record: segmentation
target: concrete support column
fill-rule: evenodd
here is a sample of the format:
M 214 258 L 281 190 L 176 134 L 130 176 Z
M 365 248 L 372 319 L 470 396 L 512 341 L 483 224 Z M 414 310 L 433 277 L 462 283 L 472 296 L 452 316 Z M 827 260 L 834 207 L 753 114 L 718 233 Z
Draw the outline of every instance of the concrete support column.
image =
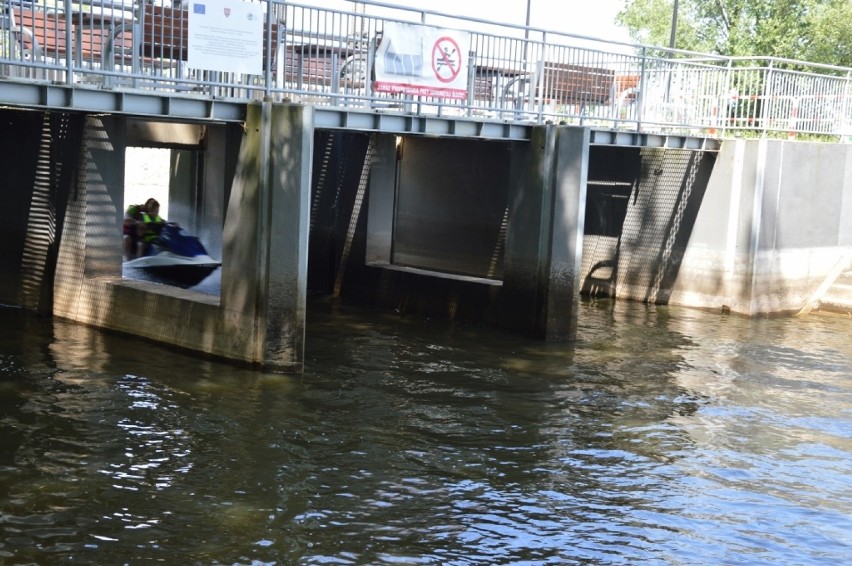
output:
M 305 311 L 307 280 L 307 253 L 313 135 L 313 113 L 310 107 L 264 104 L 249 106 L 246 124 L 247 135 L 242 146 L 229 202 L 224 233 L 221 306 L 228 312 L 254 320 L 253 330 L 254 358 L 271 370 L 301 371 L 304 360 Z
M 555 149 L 550 240 L 549 264 L 547 268 L 547 287 L 544 317 L 545 322 L 544 337 L 551 341 L 572 341 L 576 339 L 581 275 L 584 223 L 586 200 L 590 132 L 588 128 L 558 128 Z
M 571 341 L 576 339 L 583 237 L 590 134 L 588 128 L 543 126 L 533 129 L 530 145 L 519 151 L 512 164 L 504 271 L 503 300 L 501 319 L 504 325 L 530 332 L 549 341 Z

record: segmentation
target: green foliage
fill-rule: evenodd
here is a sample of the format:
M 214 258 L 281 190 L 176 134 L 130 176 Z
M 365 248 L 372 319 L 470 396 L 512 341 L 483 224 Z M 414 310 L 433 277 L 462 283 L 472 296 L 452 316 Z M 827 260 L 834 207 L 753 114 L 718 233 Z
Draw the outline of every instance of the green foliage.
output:
M 852 3 L 848 0 L 679 0 L 675 47 L 679 49 L 730 56 L 760 56 L 793 59 L 843 66 L 852 66 Z M 618 15 L 617 22 L 626 28 L 634 41 L 647 45 L 669 46 L 674 0 L 626 0 L 625 7 Z
M 852 3 L 847 0 L 836 0 L 838 1 L 821 3 L 815 10 L 812 18 L 813 22 L 811 27 L 812 37 L 809 43 L 807 52 L 803 54 L 803 59 L 811 61 L 848 67 L 852 67 Z

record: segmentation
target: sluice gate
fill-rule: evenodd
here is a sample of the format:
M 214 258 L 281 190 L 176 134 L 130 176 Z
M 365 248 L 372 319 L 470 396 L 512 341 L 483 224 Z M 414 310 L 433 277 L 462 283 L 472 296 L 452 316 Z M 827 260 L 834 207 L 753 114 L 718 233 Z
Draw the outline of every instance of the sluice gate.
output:
M 357 170 L 364 162 L 369 139 L 364 134 L 318 132 L 316 146 L 323 149 L 316 155 L 309 260 L 309 289 L 322 293 L 341 292 L 341 280 L 346 296 L 392 310 L 499 324 L 507 239 L 510 229 L 510 194 L 515 183 L 520 191 L 529 191 L 535 177 L 512 176 L 512 162 L 525 151 L 524 142 L 508 141 L 422 138 L 373 134 L 392 162 L 391 182 L 383 189 L 372 186 L 369 214 L 356 231 L 350 229 L 359 216 L 353 204 L 360 201 Z M 582 219 L 582 262 L 578 267 L 581 294 L 596 298 L 625 298 L 666 303 L 715 159 L 715 152 L 611 145 L 589 145 L 585 201 Z M 340 254 L 344 248 L 357 251 L 353 256 Z

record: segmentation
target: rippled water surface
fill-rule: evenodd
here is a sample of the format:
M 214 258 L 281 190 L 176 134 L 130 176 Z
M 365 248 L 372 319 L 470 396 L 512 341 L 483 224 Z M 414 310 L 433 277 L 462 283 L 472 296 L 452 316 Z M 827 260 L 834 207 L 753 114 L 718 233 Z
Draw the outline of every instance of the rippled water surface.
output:
M 626 304 L 581 307 L 579 343 L 550 345 L 495 331 L 317 303 L 310 305 L 305 374 L 289 376 L 253 372 L 60 321 L 38 319 L 13 309 L 0 309 L 0 563 L 69 564 L 471 564 L 852 564 L 852 319 L 819 317 L 749 320 L 694 311 Z

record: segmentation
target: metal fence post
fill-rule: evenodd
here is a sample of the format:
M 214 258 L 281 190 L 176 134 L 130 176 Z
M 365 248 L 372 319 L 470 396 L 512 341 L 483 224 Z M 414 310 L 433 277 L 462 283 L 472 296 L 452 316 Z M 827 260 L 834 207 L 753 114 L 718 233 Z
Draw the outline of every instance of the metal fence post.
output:
M 61 40 L 65 42 L 66 53 L 65 56 L 65 84 L 70 85 L 74 84 L 73 65 L 74 59 L 77 55 L 75 51 L 78 47 L 75 43 L 73 25 L 72 4 L 71 0 L 64 0 L 64 12 L 61 17 L 65 19 L 65 37 Z
M 468 67 L 467 90 L 467 115 L 471 116 L 473 112 L 473 108 L 475 95 L 476 85 L 475 69 L 476 53 L 475 51 L 470 51 L 468 57 Z
M 839 141 L 843 142 L 847 142 L 851 133 L 847 125 L 850 93 L 850 79 L 851 81 L 850 72 L 847 72 L 844 81 L 844 87 L 841 102 L 841 109 L 839 115 L 838 133 Z
M 271 96 L 272 78 L 272 65 L 275 55 L 272 44 L 273 34 L 273 7 L 271 3 L 267 2 L 265 30 L 265 37 L 266 41 L 264 57 L 265 62 L 264 74 L 263 95 L 264 99 L 269 100 Z M 278 42 L 276 41 L 275 49 L 278 49 Z
M 772 95 L 772 83 L 774 72 L 774 59 L 770 59 L 764 82 L 763 95 L 764 104 L 761 105 L 761 126 L 762 136 L 766 137 L 768 130 L 768 126 L 769 116 L 773 115 L 770 108 L 773 104 Z
M 538 124 L 543 124 L 544 108 L 544 99 L 543 95 L 545 91 L 544 79 L 547 53 L 547 32 L 542 32 L 541 50 L 539 58 L 538 67 L 534 72 L 534 80 L 530 82 L 530 97 L 537 116 L 536 120 Z M 542 93 L 540 100 L 536 103 L 536 93 Z
M 722 123 L 721 133 L 723 137 L 726 135 L 731 117 L 731 111 L 732 93 L 733 89 L 732 84 L 732 68 L 733 60 L 729 57 L 728 59 L 725 71 L 725 85 L 724 94 L 725 98 L 721 107 L 724 108 L 724 116 Z M 734 113 L 736 113 L 736 109 L 734 109 Z
M 644 108 L 645 90 L 647 87 L 647 71 L 646 67 L 647 59 L 647 48 L 643 46 L 641 49 L 641 56 L 640 54 L 641 66 L 639 88 L 637 95 L 637 107 L 636 128 L 637 132 L 641 132 L 642 128 L 643 112 Z

